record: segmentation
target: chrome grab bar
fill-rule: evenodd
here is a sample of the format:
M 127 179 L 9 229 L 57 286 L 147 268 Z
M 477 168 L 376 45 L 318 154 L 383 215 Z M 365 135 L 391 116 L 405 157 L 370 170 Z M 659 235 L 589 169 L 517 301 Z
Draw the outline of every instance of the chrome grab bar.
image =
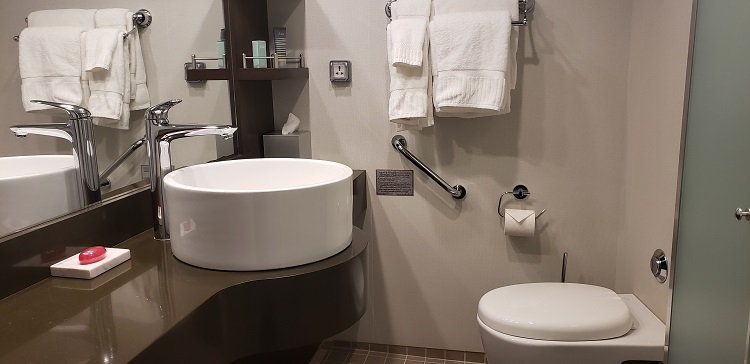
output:
M 461 185 L 452 186 L 439 176 L 422 162 L 419 159 L 406 149 L 407 144 L 405 138 L 401 135 L 397 135 L 393 137 L 391 142 L 394 148 L 402 154 L 411 162 L 438 184 L 454 198 L 460 200 L 466 197 L 467 190 Z
M 100 181 L 104 182 L 118 166 L 119 166 L 133 153 L 146 142 L 145 136 L 135 142 L 113 162 L 106 169 L 100 176 Z

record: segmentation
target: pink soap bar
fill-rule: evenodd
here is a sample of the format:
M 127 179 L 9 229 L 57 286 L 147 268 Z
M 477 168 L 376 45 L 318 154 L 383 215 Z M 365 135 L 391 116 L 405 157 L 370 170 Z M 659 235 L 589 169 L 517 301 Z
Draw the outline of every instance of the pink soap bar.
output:
M 94 263 L 103 260 L 106 256 L 106 249 L 102 246 L 94 246 L 86 249 L 82 251 L 79 255 L 79 261 L 81 265 L 86 265 Z

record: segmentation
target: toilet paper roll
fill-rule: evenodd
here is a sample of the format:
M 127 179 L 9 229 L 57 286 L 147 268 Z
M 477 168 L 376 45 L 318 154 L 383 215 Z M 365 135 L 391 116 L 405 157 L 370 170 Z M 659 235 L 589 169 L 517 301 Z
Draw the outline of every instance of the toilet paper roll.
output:
M 534 210 L 505 209 L 504 230 L 505 235 L 514 236 L 535 236 L 535 224 L 536 220 Z

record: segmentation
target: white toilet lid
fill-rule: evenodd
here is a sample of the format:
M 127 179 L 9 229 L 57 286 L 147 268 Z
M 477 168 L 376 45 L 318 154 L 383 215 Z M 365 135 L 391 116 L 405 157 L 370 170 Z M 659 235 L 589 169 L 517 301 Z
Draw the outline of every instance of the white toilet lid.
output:
M 531 283 L 503 287 L 490 291 L 480 299 L 478 311 L 479 319 L 487 326 L 501 333 L 532 339 L 563 341 L 580 341 L 610 339 L 626 334 L 632 328 L 632 317 L 627 306 L 617 294 L 610 289 L 591 285 L 568 283 Z

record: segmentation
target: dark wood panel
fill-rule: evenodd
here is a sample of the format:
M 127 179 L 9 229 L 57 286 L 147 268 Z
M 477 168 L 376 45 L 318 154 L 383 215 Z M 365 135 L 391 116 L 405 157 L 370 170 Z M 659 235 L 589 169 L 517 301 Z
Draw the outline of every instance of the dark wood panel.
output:
M 309 70 L 306 68 L 268 68 L 264 69 L 241 69 L 237 70 L 237 80 L 249 81 L 256 80 L 275 80 L 298 79 L 307 79 L 309 75 Z
M 248 71 L 241 69 L 243 51 L 251 49 L 253 40 L 263 40 L 269 43 L 267 12 L 267 1 L 224 0 L 226 35 L 228 44 L 227 65 L 231 71 L 230 90 L 233 113 L 233 121 L 238 128 L 235 140 L 235 151 L 247 158 L 263 157 L 262 135 L 274 131 L 272 86 L 270 81 L 243 82 L 237 82 L 240 78 L 240 71 Z
M 186 80 L 189 81 L 216 80 L 229 80 L 231 74 L 229 69 L 205 69 L 201 70 L 186 70 Z
M 228 79 L 230 102 L 233 125 L 239 129 L 234 138 L 235 154 L 247 158 L 258 158 L 263 156 L 262 135 L 274 131 L 272 87 L 271 80 L 297 79 L 308 79 L 310 70 L 303 68 L 273 69 L 242 69 L 242 54 L 252 49 L 252 40 L 263 40 L 270 45 L 268 21 L 268 2 L 264 0 L 223 0 L 224 19 L 225 23 L 226 63 L 228 75 L 216 72 L 210 74 L 205 71 L 192 71 L 188 73 L 188 79 Z

